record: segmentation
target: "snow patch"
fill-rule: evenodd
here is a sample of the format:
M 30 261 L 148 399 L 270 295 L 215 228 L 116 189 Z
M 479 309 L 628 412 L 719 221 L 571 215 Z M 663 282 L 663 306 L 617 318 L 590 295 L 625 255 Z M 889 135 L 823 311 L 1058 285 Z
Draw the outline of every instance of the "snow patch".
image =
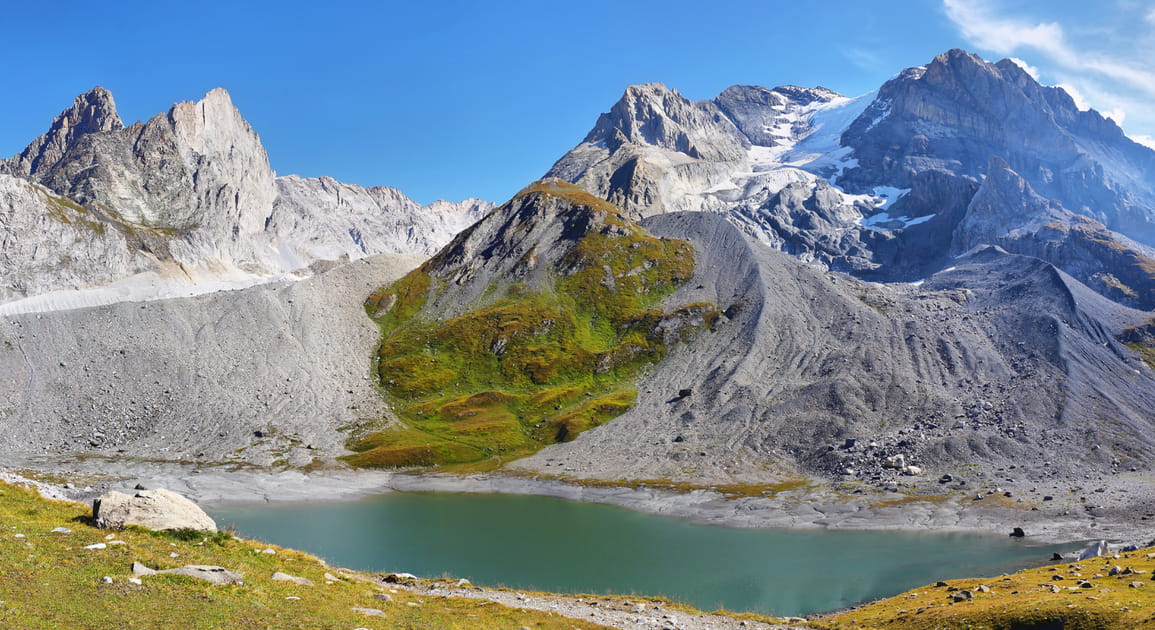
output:
M 297 280 L 302 277 L 289 274 L 269 276 L 236 273 L 196 282 L 181 278 L 164 277 L 154 272 L 145 272 L 124 279 L 111 284 L 87 289 L 54 291 L 0 304 L 0 315 L 11 315 L 63 311 L 99 306 L 122 302 L 144 302 L 156 300 L 186 297 L 216 292 L 242 289 L 261 284 L 289 280 Z
M 913 219 L 905 216 L 892 217 L 884 211 L 869 217 L 865 217 L 859 221 L 859 225 L 865 228 L 880 231 L 887 231 L 899 229 L 905 229 L 928 221 L 937 215 L 932 214 L 914 218 Z
M 876 186 L 873 189 L 874 196 L 879 199 L 876 203 L 877 208 L 885 209 L 889 208 L 892 204 L 905 195 L 910 192 L 910 188 L 904 189 L 888 186 Z

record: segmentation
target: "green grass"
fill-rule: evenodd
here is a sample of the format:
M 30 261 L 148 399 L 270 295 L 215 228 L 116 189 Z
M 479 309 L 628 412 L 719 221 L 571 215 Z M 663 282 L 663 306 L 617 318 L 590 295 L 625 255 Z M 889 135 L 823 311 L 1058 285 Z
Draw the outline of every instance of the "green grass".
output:
M 441 318 L 427 306 L 444 290 L 445 281 L 432 275 L 441 262 L 437 258 L 368 298 L 365 309 L 382 329 L 375 367 L 383 390 L 403 424 L 357 436 L 347 444 L 356 453 L 344 459 L 354 467 L 394 467 L 462 464 L 496 458 L 506 460 L 535 452 L 547 444 L 566 441 L 623 413 L 635 403 L 634 381 L 646 367 L 665 358 L 670 346 L 711 327 L 720 315 L 713 304 L 696 303 L 666 312 L 656 305 L 691 277 L 694 267 L 692 245 L 682 240 L 655 238 L 623 217 L 614 207 L 568 184 L 538 183 L 521 192 L 514 202 L 534 203 L 525 197 L 561 197 L 573 204 L 565 219 L 589 227 L 553 262 L 551 287 L 538 291 L 499 279 L 485 289 L 485 302 L 456 317 Z
M 1132 341 L 1130 342 L 1125 342 L 1125 344 L 1134 351 L 1138 353 L 1151 368 L 1155 370 L 1155 346 L 1150 345 L 1146 342 L 1140 341 Z
M 813 627 L 831 630 L 858 628 L 887 629 L 997 630 L 1040 629 L 1087 630 L 1128 630 L 1155 627 L 1155 585 L 1151 581 L 1151 571 L 1155 569 L 1155 553 L 1148 549 L 1115 558 L 1111 556 L 1026 570 L 1009 575 L 983 579 L 948 580 L 945 586 L 925 586 L 845 612 L 810 622 Z M 952 595 L 959 590 L 970 590 L 974 596 L 970 601 L 954 602 Z M 1109 576 L 1110 569 L 1115 565 L 1144 573 Z M 1079 580 L 1087 580 L 1091 587 L 1079 586 Z M 980 585 L 990 588 L 989 593 L 978 590 Z M 1142 586 L 1132 589 L 1131 582 L 1141 582 Z

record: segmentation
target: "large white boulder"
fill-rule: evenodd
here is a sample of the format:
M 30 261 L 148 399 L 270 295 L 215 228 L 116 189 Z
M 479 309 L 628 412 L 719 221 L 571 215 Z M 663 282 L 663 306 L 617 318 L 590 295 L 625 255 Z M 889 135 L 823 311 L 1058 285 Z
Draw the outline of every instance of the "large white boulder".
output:
M 99 528 L 121 528 L 131 524 L 155 530 L 192 529 L 211 531 L 217 531 L 215 521 L 193 502 L 181 495 L 165 489 L 137 491 L 135 496 L 115 491 L 109 492 L 93 501 L 93 516 Z

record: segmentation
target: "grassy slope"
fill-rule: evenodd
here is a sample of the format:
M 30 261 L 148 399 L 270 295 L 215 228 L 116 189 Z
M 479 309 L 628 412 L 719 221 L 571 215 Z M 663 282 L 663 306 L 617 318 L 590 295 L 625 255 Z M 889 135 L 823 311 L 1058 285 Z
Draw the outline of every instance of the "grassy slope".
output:
M 418 596 L 402 591 L 392 594 L 393 602 L 378 601 L 373 595 L 387 590 L 357 575 L 326 585 L 325 572 L 337 573 L 313 556 L 279 548 L 274 556 L 257 552 L 269 546 L 221 535 L 202 544 L 136 528 L 114 533 L 116 539 L 128 543 L 103 550 L 85 550 L 86 545 L 103 541 L 109 532 L 88 525 L 89 510 L 85 505 L 44 500 L 28 489 L 0 483 L 0 627 L 25 629 L 52 628 L 260 628 L 487 629 L 526 627 L 536 629 L 600 628 L 604 627 L 540 612 L 515 610 L 484 601 Z M 243 575 L 243 586 L 217 586 L 180 576 L 146 576 L 140 586 L 128 583 L 133 560 L 161 570 L 191 564 L 220 565 Z M 311 579 L 316 586 L 303 586 L 269 579 L 275 570 Z M 388 617 L 369 617 L 351 610 L 356 607 L 381 609 Z M 49 533 L 55 527 L 69 527 L 71 534 Z M 102 576 L 112 577 L 113 584 L 102 583 Z
M 1155 563 L 1155 548 L 1130 553 L 1038 568 L 994 578 L 954 580 L 943 586 L 926 586 L 815 622 L 813 626 L 829 630 L 859 628 L 893 629 L 992 630 L 1045 629 L 1081 630 L 1155 628 L 1155 585 L 1151 581 Z M 953 602 L 954 593 L 967 589 L 974 595 L 971 601 Z M 1108 576 L 1113 566 L 1144 572 L 1136 574 Z M 980 592 L 979 585 L 988 587 L 991 592 Z M 1142 586 L 1133 589 L 1131 582 L 1141 582 Z M 1079 586 L 1080 580 L 1086 580 L 1091 586 Z
M 633 405 L 636 394 L 632 383 L 644 367 L 665 357 L 669 345 L 711 325 L 719 315 L 712 304 L 690 304 L 668 313 L 654 307 L 693 274 L 693 247 L 685 241 L 655 238 L 624 218 L 612 206 L 575 188 L 555 184 L 532 186 L 521 194 L 564 198 L 578 212 L 594 216 L 599 227 L 584 234 L 553 268 L 553 287 L 537 292 L 516 284 L 489 287 L 488 295 L 503 296 L 454 318 L 438 320 L 422 309 L 439 288 L 440 280 L 430 276 L 428 264 L 368 298 L 367 309 L 384 331 L 376 362 L 381 382 L 404 426 L 370 433 L 348 443 L 358 453 L 345 459 L 353 465 L 390 467 L 469 463 L 494 458 L 505 460 L 533 453 L 547 444 L 571 440 L 579 433 L 621 415 Z

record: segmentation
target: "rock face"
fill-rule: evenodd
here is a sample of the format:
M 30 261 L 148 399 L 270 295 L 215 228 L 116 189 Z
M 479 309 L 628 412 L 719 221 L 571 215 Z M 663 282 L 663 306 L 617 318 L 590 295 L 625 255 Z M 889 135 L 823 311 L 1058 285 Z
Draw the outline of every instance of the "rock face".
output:
M 95 499 L 93 503 L 93 517 L 100 528 L 122 528 L 129 525 L 135 525 L 149 529 L 158 530 L 191 529 L 210 531 L 216 531 L 216 523 L 195 504 L 179 494 L 163 489 L 138 491 L 134 496 L 114 491 Z
M 305 178 L 291 175 L 277 178 L 277 197 L 265 228 L 267 238 L 272 240 L 290 265 L 303 266 L 315 260 L 356 260 L 372 254 L 385 252 L 431 254 L 448 242 L 457 234 L 493 209 L 494 204 L 476 199 L 468 199 L 459 203 L 440 201 L 423 207 L 394 188 L 382 187 L 365 188 L 339 182 L 329 177 Z
M 1149 244 L 1155 244 L 1155 152 L 1129 140 L 1117 126 L 1094 111 L 1080 111 L 1062 88 L 1041 86 L 1014 62 L 1006 59 L 992 65 L 965 51 L 953 50 L 938 56 L 924 68 L 909 69 L 883 86 L 872 104 L 846 131 L 842 143 L 853 147 L 858 166 L 847 171 L 845 179 L 848 186 L 870 186 L 882 181 L 899 188 L 909 188 L 911 177 L 927 169 L 943 169 L 962 177 L 979 178 L 985 174 L 989 156 L 997 155 L 1044 197 L 1057 200 L 1070 210 L 1100 221 L 1108 228 Z
M 808 262 L 876 281 L 915 281 L 952 264 L 949 258 L 979 244 L 996 244 L 1008 250 L 1043 257 L 1113 300 L 1148 309 L 1153 304 L 1147 288 L 1155 279 L 1155 266 L 1148 265 L 1155 237 L 1155 152 L 1128 139 L 1115 124 L 1093 111 L 1080 111 L 1063 89 L 1041 86 L 1010 59 L 991 64 L 961 50 L 941 54 L 925 67 L 907 69 L 875 92 L 850 100 L 823 88 L 733 86 L 711 101 L 693 103 L 657 84 L 631 87 L 582 142 L 554 165 L 549 174 L 578 184 L 640 217 L 681 210 L 717 211 L 766 244 Z
M 1038 257 L 1060 267 L 1100 293 L 1121 303 L 1147 310 L 1155 309 L 1155 249 L 1111 231 L 1098 221 L 1069 211 L 1056 200 L 1043 198 L 1032 189 L 1031 185 L 999 158 L 992 157 L 988 166 L 988 174 L 972 199 L 963 218 L 955 229 L 951 250 L 957 254 L 985 244 L 996 244 L 1012 252 Z
M 48 132 L 0 168 L 0 301 L 59 290 L 99 286 L 147 272 L 169 281 L 193 285 L 223 281 L 254 283 L 289 274 L 307 275 L 309 266 L 319 261 L 354 260 L 378 253 L 431 253 L 490 209 L 493 205 L 473 199 L 457 204 L 442 202 L 423 207 L 392 188 L 360 188 L 328 179 L 276 178 L 257 134 L 237 111 L 225 89 L 214 89 L 198 102 L 183 102 L 145 122 L 123 127 L 109 92 L 97 87 L 56 118 Z

